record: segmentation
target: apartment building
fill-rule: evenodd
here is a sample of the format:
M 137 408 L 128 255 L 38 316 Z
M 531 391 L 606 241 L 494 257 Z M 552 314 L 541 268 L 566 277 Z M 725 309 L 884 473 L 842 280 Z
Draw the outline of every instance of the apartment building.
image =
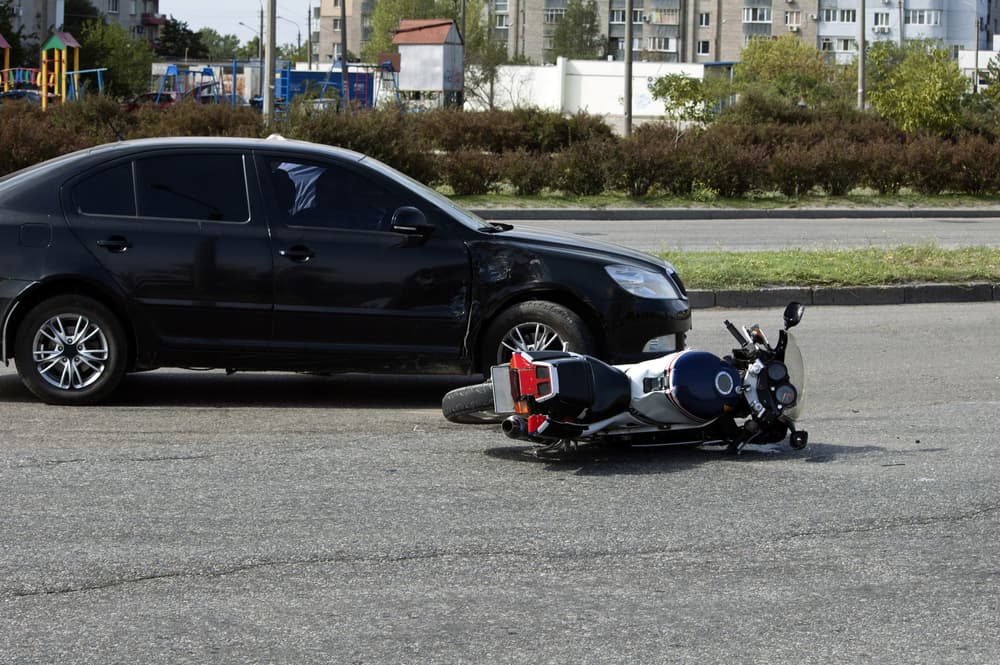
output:
M 634 60 L 695 63 L 735 61 L 749 40 L 760 37 L 768 38 L 790 33 L 830 54 L 837 61 L 851 61 L 857 54 L 860 27 L 859 14 L 864 7 L 865 41 L 928 39 L 938 40 L 956 52 L 987 46 L 992 35 L 1000 30 L 1000 0 L 634 0 L 630 17 L 623 0 L 606 0 L 598 3 L 600 22 L 609 41 L 608 53 L 616 59 L 624 59 L 625 20 L 632 21 L 632 48 Z M 566 0 L 489 0 L 489 18 L 496 38 L 507 45 L 510 56 L 522 56 L 538 63 L 553 61 L 552 35 L 558 21 L 566 14 Z
M 91 4 L 109 20 L 117 21 L 134 38 L 155 41 L 160 26 L 166 22 L 166 17 L 159 13 L 159 0 L 91 0 Z M 65 0 L 14 0 L 12 6 L 14 13 L 14 30 L 22 29 L 25 36 L 32 36 L 41 43 L 54 31 L 61 28 L 67 19 L 66 13 Z
M 346 2 L 344 9 L 346 14 L 347 48 L 349 53 L 358 56 L 364 44 L 369 41 L 371 32 L 371 17 L 377 0 L 320 0 L 319 5 L 312 8 L 310 35 L 312 42 L 313 66 L 322 67 L 327 66 L 340 59 L 342 43 L 342 23 L 341 1 Z

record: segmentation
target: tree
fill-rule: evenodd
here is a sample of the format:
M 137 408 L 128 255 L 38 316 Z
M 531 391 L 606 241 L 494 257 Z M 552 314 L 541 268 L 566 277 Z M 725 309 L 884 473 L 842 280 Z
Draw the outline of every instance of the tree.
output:
M 170 16 L 160 30 L 158 46 L 156 50 L 157 54 L 170 58 L 181 58 L 202 59 L 208 56 L 207 50 L 200 40 L 198 34 L 190 30 L 187 23 Z
M 506 45 L 494 38 L 489 16 L 484 16 L 483 8 L 484 0 L 469 0 L 466 13 L 467 19 L 466 35 L 464 35 L 465 77 L 465 99 L 474 99 L 482 105 L 492 110 L 495 104 L 497 74 L 500 67 L 509 61 Z M 473 17 L 483 17 L 479 20 L 469 20 Z
M 734 69 L 734 87 L 739 92 L 751 91 L 795 105 L 819 106 L 831 103 L 846 103 L 847 77 L 844 69 L 830 63 L 821 51 L 790 34 L 786 34 L 776 39 L 754 39 L 741 51 L 740 62 Z
M 877 113 L 892 122 L 900 129 L 907 132 L 923 130 L 946 133 L 955 129 L 960 119 L 962 100 L 968 89 L 969 82 L 945 48 L 931 41 L 910 41 L 901 46 L 887 41 L 875 44 L 868 53 L 869 65 L 868 99 Z
M 445 13 L 437 15 L 438 8 L 433 0 L 377 0 L 371 20 L 372 28 L 370 38 L 362 51 L 362 58 L 369 62 L 376 62 L 380 54 L 395 50 L 392 43 L 393 36 L 402 19 L 439 18 L 447 17 L 454 18 L 454 7 L 450 6 L 445 9 Z
M 669 115 L 675 120 L 697 122 L 707 122 L 713 119 L 717 108 L 729 94 L 728 82 L 721 79 L 698 79 L 679 74 L 670 74 L 655 80 L 650 87 L 653 98 L 663 102 Z
M 64 21 L 62 29 L 78 38 L 82 35 L 85 24 L 91 21 L 102 21 L 101 13 L 93 3 L 88 0 L 66 0 L 64 7 Z
M 25 47 L 24 41 L 26 37 L 23 33 L 23 27 L 19 27 L 16 32 L 13 28 L 13 11 L 12 0 L 0 0 L 0 34 L 4 35 L 11 48 L 10 62 L 12 67 L 28 66 L 28 51 Z
M 232 34 L 222 35 L 215 30 L 207 27 L 199 30 L 196 34 L 197 39 L 205 49 L 207 58 L 214 61 L 220 61 L 232 59 L 237 56 L 239 45 L 239 38 Z
M 126 98 L 148 90 L 154 54 L 146 41 L 131 38 L 126 30 L 116 22 L 105 24 L 98 20 L 92 20 L 84 23 L 80 37 L 82 62 L 81 67 L 85 69 L 103 67 L 108 70 L 104 76 L 105 92 L 112 96 Z
M 564 15 L 556 26 L 552 36 L 552 47 L 550 61 L 554 62 L 558 56 L 574 59 L 592 59 L 605 57 L 607 50 L 607 40 L 600 31 L 600 25 L 596 0 L 569 0 Z

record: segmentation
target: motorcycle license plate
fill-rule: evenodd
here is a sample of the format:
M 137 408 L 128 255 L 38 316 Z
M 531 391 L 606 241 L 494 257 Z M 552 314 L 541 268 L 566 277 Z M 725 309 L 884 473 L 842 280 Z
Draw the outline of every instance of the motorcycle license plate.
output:
M 495 366 L 491 368 L 491 374 L 493 385 L 494 411 L 498 413 L 514 413 L 515 409 L 510 380 L 511 374 L 509 364 Z

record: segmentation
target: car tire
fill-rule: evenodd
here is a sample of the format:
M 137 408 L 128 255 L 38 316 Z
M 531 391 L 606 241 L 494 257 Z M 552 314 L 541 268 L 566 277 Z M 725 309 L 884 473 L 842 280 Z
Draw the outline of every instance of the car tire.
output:
M 563 350 L 592 355 L 596 350 L 593 334 L 581 317 L 567 307 L 549 301 L 527 301 L 512 306 L 500 313 L 489 326 L 484 336 L 482 359 L 482 370 L 488 377 L 491 365 L 508 363 L 513 350 L 533 351 L 548 350 L 559 351 Z
M 447 420 L 454 423 L 475 425 L 480 424 L 495 424 L 500 422 L 505 418 L 494 411 L 493 388 L 492 382 L 478 384 L 461 387 L 448 392 L 442 400 L 442 413 Z
M 61 405 L 88 405 L 103 401 L 115 390 L 124 375 L 127 355 L 126 340 L 121 324 L 110 310 L 91 298 L 67 294 L 44 301 L 29 311 L 19 327 L 15 342 L 15 361 L 19 375 L 27 388 L 46 403 Z

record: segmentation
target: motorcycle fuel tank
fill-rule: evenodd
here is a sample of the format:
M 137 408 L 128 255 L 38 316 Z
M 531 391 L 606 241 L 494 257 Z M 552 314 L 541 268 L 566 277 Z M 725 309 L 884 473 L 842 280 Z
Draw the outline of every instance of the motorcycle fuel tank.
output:
M 665 357 L 657 361 L 649 361 L 631 366 L 627 372 L 634 385 L 642 387 L 637 392 L 644 395 L 633 402 L 634 409 L 648 420 L 667 423 L 702 424 L 719 417 L 729 409 L 739 408 L 741 398 L 737 390 L 741 383 L 741 378 L 737 369 L 711 353 L 693 350 L 685 350 Z

